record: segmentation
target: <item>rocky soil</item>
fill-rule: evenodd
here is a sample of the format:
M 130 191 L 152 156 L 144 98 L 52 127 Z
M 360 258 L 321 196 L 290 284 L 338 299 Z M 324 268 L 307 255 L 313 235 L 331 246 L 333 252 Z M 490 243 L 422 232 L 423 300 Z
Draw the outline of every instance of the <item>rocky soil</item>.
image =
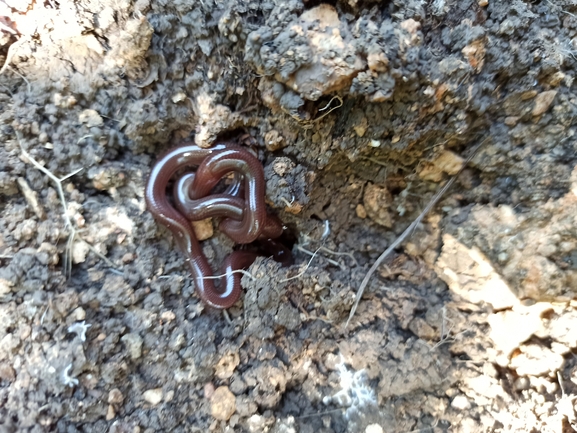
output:
M 197 0 L 0 0 L 0 291 L 0 432 L 263 432 L 288 433 L 471 432 L 577 432 L 577 126 L 577 5 L 569 1 L 423 0 Z M 204 147 L 242 134 L 252 134 L 265 169 L 268 205 L 286 224 L 296 264 L 284 268 L 267 257 L 259 258 L 243 278 L 244 297 L 225 314 L 205 307 L 197 297 L 184 260 L 169 232 L 158 226 L 144 207 L 144 185 L 155 158 L 164 150 L 186 138 Z M 444 184 L 464 167 L 455 184 L 417 228 L 373 275 L 352 319 L 345 327 L 361 281 L 378 256 L 409 226 Z M 215 269 L 233 245 L 213 224 L 215 234 L 202 245 Z

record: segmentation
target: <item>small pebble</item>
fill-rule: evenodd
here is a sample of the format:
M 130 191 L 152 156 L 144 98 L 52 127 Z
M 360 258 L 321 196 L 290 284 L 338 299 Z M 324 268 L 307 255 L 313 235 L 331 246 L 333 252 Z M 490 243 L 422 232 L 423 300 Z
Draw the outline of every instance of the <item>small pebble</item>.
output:
M 108 397 L 108 403 L 111 404 L 115 404 L 119 405 L 123 403 L 124 397 L 121 391 L 117 388 L 110 390 Z
M 531 387 L 530 380 L 526 377 L 520 377 L 515 380 L 513 387 L 516 391 L 523 391 L 528 389 Z
M 130 263 L 134 261 L 135 257 L 133 253 L 127 253 L 123 255 L 122 259 L 121 259 L 123 263 Z
M 213 225 L 212 222 L 212 218 L 208 218 L 203 220 L 197 221 L 192 221 L 191 223 L 198 241 L 206 240 L 212 237 L 214 233 Z
M 170 311 L 166 311 L 161 314 L 161 319 L 168 322 L 172 321 L 176 319 L 176 315 L 174 312 Z
M 111 405 L 109 405 L 107 411 L 106 416 L 106 420 L 109 421 L 115 418 L 116 414 L 114 407 Z
M 152 389 L 148 390 L 143 393 L 143 399 L 147 402 L 154 406 L 161 402 L 163 397 L 163 393 L 161 388 L 155 388 L 157 389 Z
M 71 317 L 73 321 L 84 321 L 86 318 L 86 311 L 81 307 L 79 307 L 75 309 L 70 316 Z
M 211 381 L 205 384 L 203 389 L 205 398 L 210 400 L 214 394 L 215 390 L 215 388 Z
M 172 99 L 171 97 L 173 103 L 178 103 L 183 101 L 186 100 L 187 96 L 184 92 L 179 92 L 172 95 Z
M 533 116 L 538 116 L 544 113 L 548 110 L 554 99 L 558 91 L 553 90 L 549 90 L 541 93 L 536 96 L 534 104 L 535 104 L 532 113 Z
M 456 409 L 461 410 L 466 410 L 468 409 L 472 406 L 466 396 L 462 395 L 457 395 L 453 400 L 451 403 L 451 406 Z
M 9 364 L 5 363 L 1 363 L 0 366 L 0 380 L 5 380 L 11 382 L 15 380 L 16 376 L 15 370 Z

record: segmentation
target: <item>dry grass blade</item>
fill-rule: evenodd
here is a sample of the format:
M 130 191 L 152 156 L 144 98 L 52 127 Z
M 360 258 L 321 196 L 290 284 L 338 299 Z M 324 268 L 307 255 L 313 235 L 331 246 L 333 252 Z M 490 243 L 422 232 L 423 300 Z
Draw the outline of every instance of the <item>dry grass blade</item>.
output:
M 291 281 L 291 280 L 299 278 L 306 273 L 306 272 L 322 246 L 318 248 L 312 253 L 312 256 L 306 265 L 303 271 L 294 276 L 284 279 L 280 281 L 281 283 Z
M 435 195 L 419 215 L 405 230 L 378 258 L 366 274 L 357 292 L 355 299 L 345 326 L 347 328 L 357 309 L 365 289 L 370 279 L 374 273 L 381 264 L 392 252 L 396 248 L 413 232 L 427 214 L 433 208 L 452 185 L 471 160 L 472 160 L 479 150 L 489 139 L 485 137 L 473 150 L 470 156 L 464 162 L 459 172 L 450 179 Z
M 236 269 L 238 270 L 234 270 L 229 273 L 211 276 L 205 276 L 199 279 L 204 280 L 220 279 L 226 277 L 230 274 L 239 273 L 248 277 L 249 279 L 254 280 L 256 279 L 251 273 L 245 270 L 241 269 Z
M 321 247 L 321 250 L 330 254 L 338 256 L 346 256 L 350 257 L 352 261 L 353 261 L 355 266 L 358 266 L 358 262 L 357 261 L 352 253 L 353 252 L 340 252 L 331 250 L 325 247 Z
M 314 257 L 316 254 L 316 252 L 314 252 L 310 251 L 299 245 L 297 245 L 296 248 L 300 251 L 310 256 Z M 335 261 L 325 257 L 325 260 L 337 267 L 341 267 L 343 266 L 339 263 Z M 317 252 L 321 249 L 324 247 L 320 247 L 317 251 Z
M 63 266 L 64 274 L 68 280 L 69 276 L 70 278 L 72 267 L 72 250 L 76 236 L 76 230 L 70 225 L 70 232 L 67 241 L 64 256 L 64 261 Z

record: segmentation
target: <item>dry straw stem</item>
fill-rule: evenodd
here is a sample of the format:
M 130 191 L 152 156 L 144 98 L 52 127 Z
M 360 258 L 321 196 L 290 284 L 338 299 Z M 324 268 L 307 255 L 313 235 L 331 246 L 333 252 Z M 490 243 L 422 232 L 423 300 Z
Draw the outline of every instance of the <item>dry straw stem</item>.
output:
M 328 115 L 335 110 L 340 108 L 344 105 L 343 100 L 340 96 L 336 95 L 322 108 L 319 109 L 318 112 L 328 110 L 314 119 L 310 120 L 304 120 L 300 118 L 297 114 L 291 113 L 286 108 L 281 107 L 282 111 L 287 114 L 295 120 L 305 129 L 310 129 L 315 125 L 312 125 Z M 330 106 L 334 100 L 337 100 L 340 104 L 333 107 Z
M 557 404 L 558 415 L 561 419 L 566 418 L 568 422 L 571 426 L 574 431 L 577 431 L 577 418 L 576 413 L 574 407 L 575 400 L 577 400 L 577 396 L 573 395 L 567 395 L 564 388 L 563 383 L 562 377 L 558 369 L 556 373 L 562 395 Z
M 485 137 L 473 150 L 468 158 L 464 162 L 459 172 L 450 179 L 435 195 L 419 215 L 405 230 L 378 258 L 366 274 L 357 292 L 355 299 L 345 326 L 347 328 L 357 309 L 366 287 L 370 279 L 374 273 L 381 264 L 392 252 L 396 248 L 406 239 L 410 236 L 428 213 L 438 202 L 453 184 L 468 164 L 474 157 L 482 146 L 490 139 Z
M 464 334 L 471 329 L 468 328 L 454 335 L 450 334 L 455 326 L 453 321 L 447 317 L 446 307 L 444 306 L 442 310 L 442 314 L 441 335 L 440 340 L 433 346 L 429 346 L 431 351 L 435 350 L 442 345 L 447 343 L 451 343 L 455 342 L 458 337 Z M 451 324 L 450 328 L 447 331 L 447 323 Z
M 246 276 L 253 281 L 257 279 L 249 272 L 245 270 L 241 269 L 237 269 L 230 272 L 231 273 L 219 274 L 221 275 L 205 276 L 198 279 L 203 280 L 213 280 L 220 279 L 226 277 L 230 274 L 238 273 L 242 274 Z M 157 278 L 162 279 L 167 279 L 171 278 L 175 276 L 189 278 L 189 274 L 186 275 L 171 274 L 167 275 L 162 275 Z
M 241 269 L 236 269 L 238 270 L 234 270 L 229 273 L 211 276 L 205 276 L 200 278 L 201 280 L 205 280 L 220 279 L 224 277 L 227 277 L 229 274 L 240 273 L 248 277 L 249 279 L 254 280 L 256 279 L 251 273 L 245 270 Z
M 296 248 L 300 251 L 310 256 L 314 257 L 319 250 L 323 248 L 324 247 L 319 247 L 319 249 L 315 252 L 310 251 L 299 245 L 297 245 Z M 325 258 L 327 261 L 335 266 L 340 267 L 342 267 L 343 266 L 339 263 L 335 261 L 328 258 Z
M 323 251 L 327 252 L 327 253 L 339 256 L 347 256 L 351 258 L 354 263 L 355 266 L 359 266 L 357 261 L 352 253 L 353 252 L 340 252 L 331 250 L 323 246 L 319 248 Z
M 22 137 L 19 131 L 15 131 L 18 143 L 23 156 L 36 168 L 48 176 L 54 183 L 58 193 L 63 210 L 63 215 L 65 222 L 65 226 L 70 232 L 67 242 L 65 251 L 64 270 L 65 277 L 69 278 L 72 264 L 72 256 L 71 251 L 75 240 L 77 239 L 85 243 L 89 249 L 105 262 L 110 268 L 118 269 L 110 260 L 95 249 L 93 245 L 86 241 L 79 235 L 77 230 L 73 225 L 67 212 L 68 207 L 62 186 L 62 182 L 80 172 L 84 168 L 81 168 L 61 178 L 56 177 L 53 173 L 43 166 L 30 155 L 24 148 L 22 144 Z
M 442 315 L 441 336 L 440 341 L 433 346 L 430 350 L 434 350 L 439 347 L 443 344 L 448 342 L 452 342 L 451 336 L 451 332 L 454 327 L 453 322 L 447 318 L 445 305 L 442 310 Z M 446 327 L 447 321 L 451 322 L 451 326 L 447 331 Z
M 299 278 L 306 273 L 312 262 L 321 248 L 322 246 L 318 248 L 312 253 L 312 256 L 306 265 L 303 271 L 292 277 L 286 278 L 280 281 L 282 283 L 286 282 Z

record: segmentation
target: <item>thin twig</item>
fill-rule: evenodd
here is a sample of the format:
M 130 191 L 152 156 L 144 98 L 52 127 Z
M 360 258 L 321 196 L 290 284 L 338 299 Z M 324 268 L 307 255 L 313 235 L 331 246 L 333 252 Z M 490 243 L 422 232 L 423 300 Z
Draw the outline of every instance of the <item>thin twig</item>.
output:
M 64 262 L 63 267 L 64 275 L 69 279 L 72 267 L 72 251 L 74 243 L 76 239 L 80 240 L 86 244 L 90 250 L 106 263 L 111 268 L 117 270 L 118 268 L 115 264 L 102 254 L 96 250 L 94 246 L 82 238 L 73 224 L 68 213 L 68 206 L 62 185 L 64 181 L 80 172 L 83 168 L 76 170 L 61 178 L 56 177 L 53 173 L 43 166 L 25 150 L 22 144 L 22 137 L 19 131 L 15 131 L 18 143 L 23 156 L 36 168 L 48 176 L 52 180 L 56 187 L 63 210 L 63 216 L 65 223 L 65 228 L 70 231 L 67 241 L 64 256 Z
M 68 278 L 70 277 L 72 265 L 72 247 L 77 234 L 76 230 L 73 225 L 68 214 L 68 207 L 62 186 L 62 179 L 58 178 L 50 171 L 38 162 L 26 151 L 22 145 L 22 137 L 19 131 L 15 131 L 19 146 L 24 157 L 36 168 L 48 176 L 55 184 L 63 210 L 63 215 L 65 222 L 65 227 L 70 231 L 66 246 L 64 257 L 64 275 Z M 69 178 L 71 175 L 67 175 L 64 179 Z
M 444 306 L 442 310 L 441 339 L 435 345 L 431 347 L 431 350 L 435 350 L 443 344 L 452 342 L 456 339 L 451 337 L 451 332 L 454 327 L 453 321 L 447 318 L 446 313 L 446 307 Z M 446 326 L 447 321 L 452 323 L 450 328 L 447 331 Z M 463 333 L 465 332 L 467 331 L 463 331 Z
M 32 165 L 45 174 L 56 184 L 57 191 L 63 208 L 65 223 L 68 228 L 73 228 L 71 221 L 68 215 L 67 203 L 65 198 L 63 189 L 61 184 L 62 180 L 57 177 L 51 172 L 39 163 L 26 151 L 22 145 L 22 137 L 19 131 L 15 131 L 22 154 L 25 156 Z M 70 177 L 70 175 L 66 175 L 64 179 Z M 76 174 L 79 170 L 73 174 Z
M 438 202 L 447 191 L 451 187 L 458 177 L 477 153 L 483 144 L 487 142 L 489 138 L 484 138 L 474 149 L 468 158 L 464 162 L 459 172 L 452 177 L 431 200 L 419 215 L 405 230 L 379 257 L 371 267 L 364 278 L 357 292 L 355 300 L 344 328 L 347 328 L 357 309 L 366 287 L 371 277 L 380 265 L 391 253 L 398 246 L 410 235 L 428 213 Z

